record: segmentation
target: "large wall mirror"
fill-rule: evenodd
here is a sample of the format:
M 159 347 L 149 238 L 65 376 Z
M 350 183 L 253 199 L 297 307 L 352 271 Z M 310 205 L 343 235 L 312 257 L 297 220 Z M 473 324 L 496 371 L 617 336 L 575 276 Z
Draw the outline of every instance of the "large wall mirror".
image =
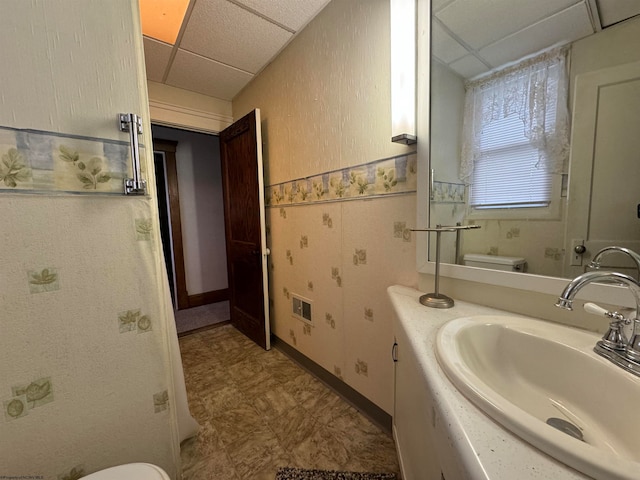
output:
M 464 265 L 465 255 L 474 254 L 525 259 L 527 277 L 572 278 L 583 272 L 595 252 L 607 245 L 620 245 L 640 251 L 640 187 L 640 29 L 640 3 L 615 0 L 495 0 L 487 3 L 474 0 L 433 0 L 431 4 L 430 111 L 430 139 L 428 168 L 434 173 L 428 179 L 423 172 L 419 202 L 427 209 L 430 226 L 477 223 L 482 228 L 442 236 L 441 259 L 443 264 Z M 470 107 L 465 108 L 465 93 L 472 80 L 486 76 L 499 76 L 499 72 L 558 45 L 568 45 L 566 63 L 568 116 L 571 134 L 567 157 L 562 167 L 550 172 L 549 201 L 540 204 L 503 207 L 477 205 L 471 198 L 475 180 L 461 174 L 461 153 L 464 142 L 463 127 Z M 606 264 L 637 277 L 636 267 L 623 256 L 611 255 Z M 515 174 L 510 166 L 487 174 L 510 186 Z M 434 245 L 429 245 L 428 261 L 434 261 Z M 584 245 L 583 254 L 575 253 L 575 246 Z M 458 267 L 446 269 L 442 272 L 462 272 Z M 508 279 L 496 283 L 517 286 Z

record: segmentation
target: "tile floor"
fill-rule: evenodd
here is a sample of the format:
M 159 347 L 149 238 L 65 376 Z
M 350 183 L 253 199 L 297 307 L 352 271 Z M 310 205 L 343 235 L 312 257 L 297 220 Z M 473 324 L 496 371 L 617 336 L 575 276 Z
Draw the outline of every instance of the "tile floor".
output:
M 182 443 L 183 480 L 215 479 L 220 480 L 274 480 L 277 467 L 290 466 L 299 468 L 399 473 L 393 439 L 331 390 L 276 349 L 264 351 L 230 325 L 223 325 L 182 337 L 180 345 L 191 412 L 202 427 L 197 436 Z

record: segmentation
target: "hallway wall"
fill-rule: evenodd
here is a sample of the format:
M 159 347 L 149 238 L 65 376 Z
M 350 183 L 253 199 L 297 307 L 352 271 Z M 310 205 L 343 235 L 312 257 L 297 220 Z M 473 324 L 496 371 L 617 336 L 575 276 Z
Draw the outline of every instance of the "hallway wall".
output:
M 176 158 L 185 267 L 187 293 L 193 295 L 228 288 L 222 183 L 219 140 L 218 136 L 153 125 L 152 129 L 154 138 L 178 141 Z

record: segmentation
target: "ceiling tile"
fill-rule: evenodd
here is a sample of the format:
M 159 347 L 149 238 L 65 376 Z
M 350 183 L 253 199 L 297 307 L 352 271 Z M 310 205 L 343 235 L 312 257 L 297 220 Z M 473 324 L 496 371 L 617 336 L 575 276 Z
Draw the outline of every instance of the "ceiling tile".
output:
M 432 12 L 435 13 L 449 4 L 454 2 L 456 0 L 432 0 L 431 3 Z
M 236 0 L 237 3 L 242 4 L 255 11 L 296 32 L 300 30 L 305 25 L 323 8 L 329 3 L 329 0 L 308 0 L 304 1 L 296 0 Z
M 152 81 L 161 82 L 163 78 L 171 53 L 173 46 L 143 36 L 145 62 L 147 78 Z
M 468 50 L 459 43 L 444 30 L 437 21 L 434 21 L 432 25 L 432 53 L 445 63 L 449 63 L 458 59 L 468 54 Z
M 450 64 L 449 67 L 454 71 L 464 78 L 471 78 L 481 74 L 489 71 L 488 67 L 482 63 L 482 62 L 472 55 L 468 55 Z
M 589 14 L 585 5 L 581 3 L 572 7 L 501 40 L 479 51 L 480 56 L 489 62 L 494 68 L 520 59 L 525 56 L 538 52 L 558 43 L 565 43 L 579 39 L 594 33 Z
M 457 0 L 438 12 L 438 18 L 456 35 L 474 49 L 478 50 L 496 41 L 548 16 L 556 13 L 576 3 L 576 0 L 479 0 Z
M 229 101 L 252 79 L 253 75 L 244 72 L 183 50 L 178 50 L 166 81 L 168 85 Z
M 225 0 L 212 0 L 205 2 L 197 2 L 192 12 L 180 44 L 180 48 L 251 73 L 256 73 L 276 55 L 292 36 L 290 32 L 236 5 Z
M 597 0 L 598 8 L 601 21 L 603 27 L 609 26 L 636 15 L 640 15 L 640 1 L 636 0 Z

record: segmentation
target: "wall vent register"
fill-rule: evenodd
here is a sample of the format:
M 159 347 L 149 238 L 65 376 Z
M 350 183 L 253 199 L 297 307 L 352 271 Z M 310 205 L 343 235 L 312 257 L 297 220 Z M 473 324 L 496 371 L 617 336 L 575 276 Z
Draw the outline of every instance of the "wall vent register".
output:
M 311 303 L 312 302 L 308 300 L 292 294 L 292 312 L 295 317 L 303 321 L 308 323 L 312 323 Z

